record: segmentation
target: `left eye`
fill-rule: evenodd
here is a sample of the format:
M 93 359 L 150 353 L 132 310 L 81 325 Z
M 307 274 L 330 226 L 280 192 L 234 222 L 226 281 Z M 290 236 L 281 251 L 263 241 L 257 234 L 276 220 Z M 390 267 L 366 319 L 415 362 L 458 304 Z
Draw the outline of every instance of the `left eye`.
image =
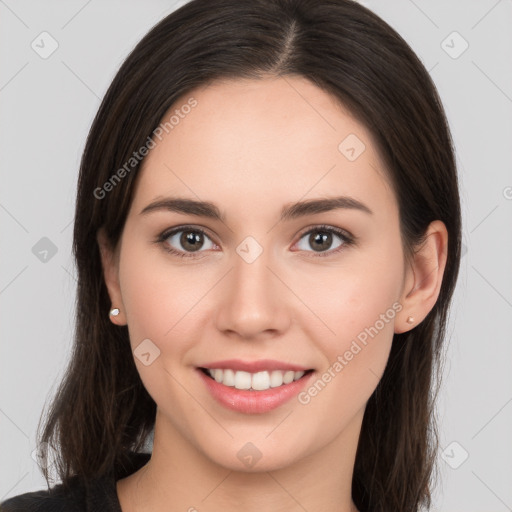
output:
M 350 243 L 349 238 L 341 232 L 333 228 L 329 228 L 316 228 L 307 232 L 302 236 L 297 245 L 298 249 L 307 251 L 308 252 L 326 252 L 330 249 L 333 251 L 343 245 L 346 245 Z M 338 238 L 339 242 L 333 248 L 332 246 L 334 239 L 333 237 Z M 313 251 L 308 250 L 307 245 L 313 248 Z

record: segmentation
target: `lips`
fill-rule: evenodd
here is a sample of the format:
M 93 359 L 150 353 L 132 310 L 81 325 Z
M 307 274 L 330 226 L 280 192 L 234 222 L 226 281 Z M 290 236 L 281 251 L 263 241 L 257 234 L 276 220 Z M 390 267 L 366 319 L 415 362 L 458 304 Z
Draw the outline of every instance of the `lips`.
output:
M 197 368 L 198 373 L 215 400 L 230 409 L 247 414 L 267 412 L 283 404 L 299 393 L 311 376 L 314 370 L 303 366 L 272 360 L 262 360 L 251 362 L 246 362 L 239 360 L 227 360 L 207 364 Z

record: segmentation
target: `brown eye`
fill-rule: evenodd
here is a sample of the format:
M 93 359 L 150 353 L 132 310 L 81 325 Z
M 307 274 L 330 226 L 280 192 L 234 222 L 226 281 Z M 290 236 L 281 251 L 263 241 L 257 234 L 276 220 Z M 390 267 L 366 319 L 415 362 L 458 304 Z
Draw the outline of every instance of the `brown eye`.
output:
M 190 251 L 196 251 L 200 249 L 204 242 L 204 236 L 200 233 L 189 231 L 183 231 L 181 236 L 179 237 L 179 241 L 181 245 L 185 250 Z
M 316 227 L 303 234 L 297 245 L 298 249 L 311 252 L 331 254 L 340 250 L 345 246 L 352 244 L 352 239 L 342 231 L 332 227 Z M 325 254 L 317 254 L 321 256 Z
M 214 247 L 214 244 L 205 232 L 196 228 L 192 229 L 180 228 L 164 234 L 161 238 L 163 243 L 167 246 L 169 251 L 177 253 L 184 256 L 188 253 L 200 252 L 203 249 L 210 249 Z
M 333 235 L 330 233 L 317 232 L 309 235 L 308 242 L 312 248 L 316 251 L 321 251 L 330 249 L 332 242 Z

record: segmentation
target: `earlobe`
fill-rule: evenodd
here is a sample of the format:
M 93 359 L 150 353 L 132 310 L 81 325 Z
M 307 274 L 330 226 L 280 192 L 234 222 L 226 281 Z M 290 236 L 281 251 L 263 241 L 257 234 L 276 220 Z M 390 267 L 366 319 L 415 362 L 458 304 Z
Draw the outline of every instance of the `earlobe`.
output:
M 405 332 L 421 323 L 435 305 L 440 291 L 447 259 L 448 241 L 448 235 L 446 227 L 443 222 L 436 220 L 429 225 L 424 241 L 415 252 L 405 282 L 400 302 L 403 307 L 395 322 L 395 333 Z
M 103 228 L 100 228 L 97 234 L 97 241 L 100 253 L 105 284 L 107 288 L 112 305 L 109 311 L 105 312 L 113 323 L 117 325 L 126 325 L 126 322 L 119 281 L 118 262 L 118 256 L 112 247 Z
M 110 309 L 109 316 L 111 322 L 117 325 L 126 325 L 126 321 L 120 321 L 119 318 L 121 316 L 121 312 L 119 308 L 113 307 Z

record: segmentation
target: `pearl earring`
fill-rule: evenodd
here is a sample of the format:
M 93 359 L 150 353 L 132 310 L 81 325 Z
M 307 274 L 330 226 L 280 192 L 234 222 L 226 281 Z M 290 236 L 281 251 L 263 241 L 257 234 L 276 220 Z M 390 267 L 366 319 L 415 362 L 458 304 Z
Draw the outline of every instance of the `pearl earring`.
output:
M 120 312 L 121 311 L 117 308 L 114 308 L 110 310 L 110 315 L 113 316 L 118 316 Z
M 407 319 L 407 323 L 411 324 L 414 323 L 414 318 L 411 316 L 410 315 Z

